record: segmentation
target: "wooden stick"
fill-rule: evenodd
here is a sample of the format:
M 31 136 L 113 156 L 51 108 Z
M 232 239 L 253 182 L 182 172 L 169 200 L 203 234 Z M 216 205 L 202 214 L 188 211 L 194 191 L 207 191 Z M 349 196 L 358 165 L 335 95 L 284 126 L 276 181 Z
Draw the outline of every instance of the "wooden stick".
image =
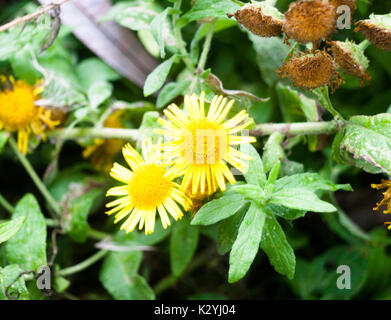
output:
M 11 28 L 19 24 L 27 22 L 57 7 L 70 0 L 60 0 L 47 6 L 41 8 L 35 12 L 16 19 L 10 22 L 5 24 L 0 27 L 0 32 L 2 32 Z

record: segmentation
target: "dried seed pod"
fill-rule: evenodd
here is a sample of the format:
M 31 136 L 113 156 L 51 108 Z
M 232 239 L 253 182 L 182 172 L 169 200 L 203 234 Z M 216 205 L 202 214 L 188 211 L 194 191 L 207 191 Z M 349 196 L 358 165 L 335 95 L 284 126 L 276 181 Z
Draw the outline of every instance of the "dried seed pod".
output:
M 366 70 L 369 64 L 369 61 L 364 54 L 365 49 L 367 40 L 359 45 L 347 40 L 345 42 L 337 41 L 330 42 L 332 54 L 337 64 L 342 70 L 348 74 L 353 75 L 359 77 L 362 81 L 362 85 L 365 80 L 369 80 L 372 78 L 367 74 Z
M 290 4 L 289 9 L 285 14 L 285 21 L 283 27 L 283 31 L 286 33 L 287 37 L 302 43 L 314 42 L 318 42 L 325 38 L 329 37 L 336 31 L 336 19 L 337 17 L 335 7 L 328 3 L 320 0 L 299 0 Z
M 284 15 L 277 10 L 269 0 L 264 2 L 253 2 L 253 3 L 244 5 L 241 9 L 236 11 L 234 14 L 235 19 L 246 28 L 256 35 L 264 37 L 269 37 L 278 36 L 282 34 L 282 27 L 283 23 Z
M 326 51 L 318 51 L 317 53 L 294 57 L 282 66 L 276 71 L 280 78 L 289 78 L 295 86 L 305 89 L 313 89 L 327 85 L 332 85 L 333 81 L 338 75 L 335 65 L 331 56 Z
M 353 14 L 356 10 L 357 9 L 356 0 L 328 0 L 330 4 L 337 8 L 340 6 L 345 5 L 349 7 L 351 11 L 352 16 Z
M 361 20 L 356 23 L 357 27 L 355 30 L 356 32 L 360 30 L 369 41 L 376 46 L 384 50 L 391 51 L 391 13 L 384 15 L 377 15 L 371 14 L 370 18 L 366 20 Z

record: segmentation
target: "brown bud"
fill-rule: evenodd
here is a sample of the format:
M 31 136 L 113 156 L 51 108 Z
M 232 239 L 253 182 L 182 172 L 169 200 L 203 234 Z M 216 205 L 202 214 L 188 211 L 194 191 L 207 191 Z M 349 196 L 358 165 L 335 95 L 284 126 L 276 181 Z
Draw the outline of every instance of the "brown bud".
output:
M 305 89 L 313 89 L 327 85 L 331 85 L 334 79 L 338 74 L 332 58 L 329 54 L 324 51 L 319 51 L 314 54 L 309 54 L 302 56 L 294 57 L 282 66 L 276 71 L 280 78 L 289 78 L 295 86 Z
M 268 8 L 253 4 L 247 4 L 240 9 L 236 11 L 234 14 L 235 19 L 246 28 L 256 35 L 264 37 L 269 37 L 278 36 L 282 34 L 283 14 L 279 20 L 278 9 L 272 8 L 276 10 L 274 12 Z
M 328 3 L 320 0 L 299 0 L 290 4 L 289 9 L 285 14 L 285 21 L 283 27 L 283 31 L 286 33 L 287 37 L 302 43 L 317 42 L 332 35 L 336 29 L 336 14 L 335 7 Z
M 337 64 L 345 73 L 358 77 L 362 79 L 362 84 L 365 80 L 369 80 L 372 78 L 367 74 L 366 69 L 368 68 L 369 60 L 365 57 L 363 48 L 349 41 L 343 42 L 338 41 L 334 41 L 330 42 L 332 54 Z
M 376 46 L 384 50 L 391 51 L 391 14 L 385 15 L 375 15 L 371 14 L 370 19 L 358 21 L 356 24 L 357 25 L 356 32 L 360 30 L 369 41 Z

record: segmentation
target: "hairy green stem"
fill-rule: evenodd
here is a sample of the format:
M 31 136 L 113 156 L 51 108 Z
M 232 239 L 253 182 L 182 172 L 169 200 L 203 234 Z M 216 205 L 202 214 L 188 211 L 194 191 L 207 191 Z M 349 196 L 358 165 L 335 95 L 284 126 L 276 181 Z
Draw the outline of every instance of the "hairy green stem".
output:
M 275 132 L 281 132 L 290 135 L 301 135 L 299 134 L 307 135 L 330 134 L 336 133 L 343 124 L 343 121 L 337 120 L 331 120 L 333 121 L 313 122 L 281 123 L 267 123 L 255 125 L 254 129 L 250 131 L 250 134 L 254 136 L 265 136 L 270 135 Z M 106 128 L 97 129 L 91 128 L 74 128 L 65 134 L 63 129 L 55 130 L 46 134 L 50 137 L 57 137 L 65 135 L 64 138 L 69 139 L 91 138 L 112 139 L 132 140 L 133 141 L 137 140 L 139 133 L 137 129 L 128 129 Z
M 195 76 L 190 87 L 190 94 L 194 92 L 194 90 L 199 78 L 199 74 L 198 73 L 202 70 L 204 70 L 211 45 L 214 33 L 215 25 L 217 20 L 213 20 L 210 24 L 209 22 L 209 27 L 205 40 L 203 47 L 203 49 L 200 56 L 197 67 L 197 73 Z
M 11 136 L 9 142 L 9 143 L 14 152 L 25 169 L 35 184 L 56 214 L 60 215 L 62 210 L 61 209 L 57 202 L 50 193 L 45 185 L 41 180 L 24 154 L 19 150 L 15 141 Z M 52 218 L 57 218 L 54 214 Z
M 104 256 L 109 252 L 105 250 L 101 250 L 96 253 L 87 259 L 78 264 L 58 271 L 57 274 L 59 276 L 68 276 L 82 271 L 86 269 L 94 264 L 104 257 Z
M 11 214 L 13 213 L 14 209 L 14 208 L 0 193 L 0 205 L 7 211 Z

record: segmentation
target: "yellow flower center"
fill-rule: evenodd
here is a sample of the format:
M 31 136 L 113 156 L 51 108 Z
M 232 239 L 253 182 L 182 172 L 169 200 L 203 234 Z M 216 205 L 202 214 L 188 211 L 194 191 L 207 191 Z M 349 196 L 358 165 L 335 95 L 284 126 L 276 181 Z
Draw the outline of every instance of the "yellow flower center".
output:
M 192 121 L 187 131 L 182 139 L 186 145 L 182 152 L 182 156 L 188 164 L 202 165 L 207 164 L 215 164 L 220 163 L 222 159 L 226 156 L 229 147 L 228 140 L 228 134 L 226 130 L 222 128 L 217 124 L 206 119 L 202 119 L 200 120 Z
M 154 209 L 165 201 L 169 197 L 173 187 L 173 183 L 167 178 L 164 175 L 166 171 L 163 166 L 155 164 L 148 165 L 145 165 L 134 171 L 134 175 L 129 183 L 129 192 L 130 200 L 136 208 L 145 210 Z
M 13 90 L 6 90 L 0 93 L 0 122 L 2 122 L 7 130 L 18 130 L 27 127 L 35 117 L 37 113 L 37 108 L 34 104 L 36 97 L 34 93 L 34 88 L 22 81 L 16 81 L 13 86 Z

